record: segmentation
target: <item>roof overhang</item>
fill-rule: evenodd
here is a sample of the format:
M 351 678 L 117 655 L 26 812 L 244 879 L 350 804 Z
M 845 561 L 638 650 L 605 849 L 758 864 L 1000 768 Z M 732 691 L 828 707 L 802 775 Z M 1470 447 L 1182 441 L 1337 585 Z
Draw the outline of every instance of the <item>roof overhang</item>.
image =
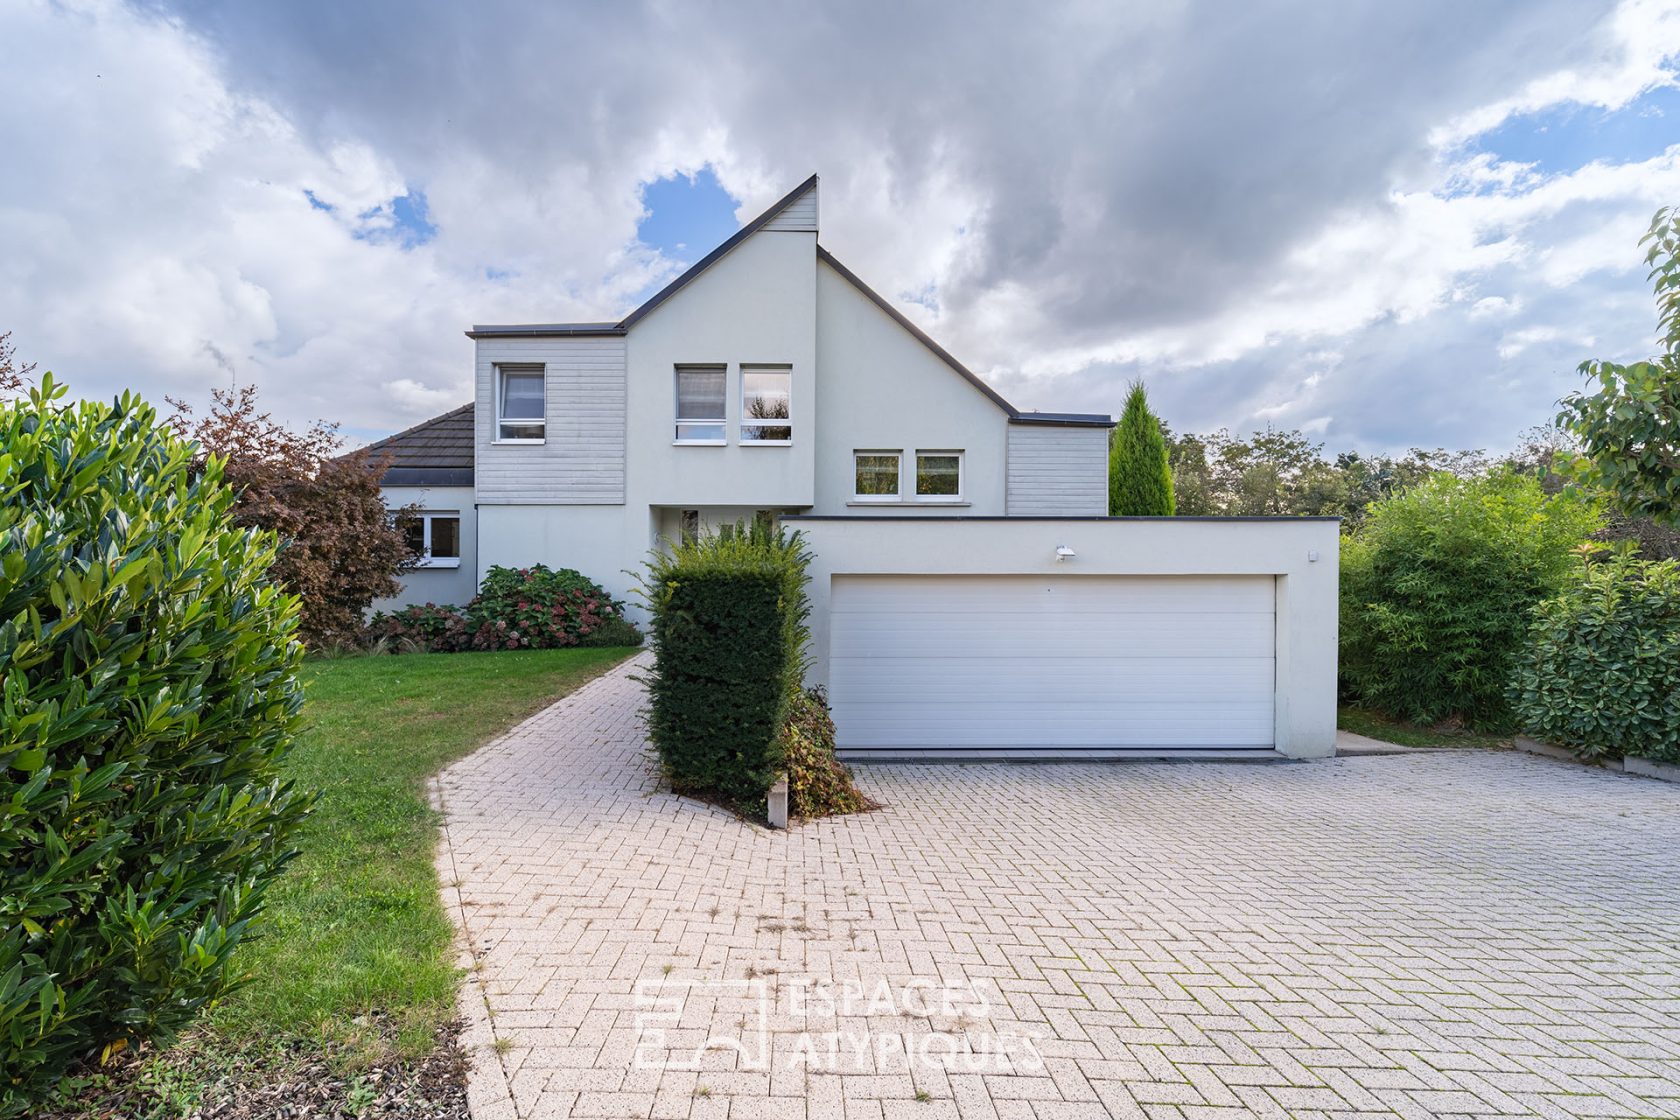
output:
M 1092 427 L 1110 429 L 1116 427 L 1116 422 L 1110 415 L 1098 414 L 1047 413 L 1031 412 L 1012 415 L 1008 421 L 1012 424 L 1070 427 Z

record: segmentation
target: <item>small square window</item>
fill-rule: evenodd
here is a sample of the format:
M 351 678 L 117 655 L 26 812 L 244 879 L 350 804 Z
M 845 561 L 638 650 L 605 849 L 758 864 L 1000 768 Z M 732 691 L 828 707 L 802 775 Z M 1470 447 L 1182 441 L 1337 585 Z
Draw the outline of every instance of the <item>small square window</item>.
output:
M 539 442 L 545 438 L 545 375 L 542 367 L 498 367 L 497 406 L 497 440 L 504 441 Z
M 741 443 L 789 443 L 792 437 L 791 414 L 791 369 L 784 366 L 742 366 L 742 414 Z
M 898 499 L 900 491 L 900 475 L 901 453 L 896 451 L 858 451 L 854 453 L 855 477 L 855 497 L 862 501 L 890 501 Z
M 916 499 L 930 501 L 960 501 L 962 490 L 962 453 L 954 451 L 918 451 L 916 457 Z
M 417 567 L 456 567 L 460 566 L 461 550 L 460 514 L 455 511 L 420 511 L 402 520 L 401 526 L 410 549 L 417 555 Z
M 678 365 L 675 372 L 676 386 L 675 437 L 677 442 L 708 444 L 723 444 L 726 439 L 726 367 L 722 365 Z

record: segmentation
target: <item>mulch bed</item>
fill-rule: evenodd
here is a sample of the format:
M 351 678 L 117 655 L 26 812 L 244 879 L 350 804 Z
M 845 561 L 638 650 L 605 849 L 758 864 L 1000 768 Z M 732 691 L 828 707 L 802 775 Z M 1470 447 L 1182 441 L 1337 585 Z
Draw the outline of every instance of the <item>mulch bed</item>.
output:
M 458 1042 L 460 1023 L 451 1023 L 439 1032 L 435 1049 L 419 1060 L 394 1059 L 349 1069 L 335 1063 L 329 1050 L 301 1045 L 226 1051 L 191 1035 L 166 1052 L 143 1052 L 133 1059 L 71 1076 L 69 1098 L 35 1114 L 35 1120 L 340 1120 L 401 1117 L 405 1120 L 469 1120 L 466 1090 L 468 1061 Z

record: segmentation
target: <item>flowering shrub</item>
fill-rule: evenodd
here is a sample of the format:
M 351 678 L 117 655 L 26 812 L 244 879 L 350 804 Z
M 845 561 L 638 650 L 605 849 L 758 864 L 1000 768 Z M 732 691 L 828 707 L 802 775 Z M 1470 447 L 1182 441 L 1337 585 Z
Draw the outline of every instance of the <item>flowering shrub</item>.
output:
M 539 565 L 522 569 L 491 567 L 478 594 L 463 611 L 451 606 L 411 606 L 391 614 L 376 614 L 369 627 L 372 637 L 414 644 L 438 652 L 560 648 L 580 645 L 639 644 L 642 636 L 622 616 L 622 604 L 609 596 L 603 589 L 576 571 Z

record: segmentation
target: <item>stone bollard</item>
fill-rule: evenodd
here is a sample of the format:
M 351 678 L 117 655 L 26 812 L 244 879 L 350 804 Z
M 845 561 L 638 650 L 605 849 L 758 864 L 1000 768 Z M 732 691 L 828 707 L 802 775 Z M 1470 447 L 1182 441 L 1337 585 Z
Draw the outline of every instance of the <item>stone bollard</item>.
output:
M 784 829 L 788 828 L 789 812 L 789 799 L 788 778 L 783 774 L 771 787 L 768 794 L 767 815 L 771 828 Z

